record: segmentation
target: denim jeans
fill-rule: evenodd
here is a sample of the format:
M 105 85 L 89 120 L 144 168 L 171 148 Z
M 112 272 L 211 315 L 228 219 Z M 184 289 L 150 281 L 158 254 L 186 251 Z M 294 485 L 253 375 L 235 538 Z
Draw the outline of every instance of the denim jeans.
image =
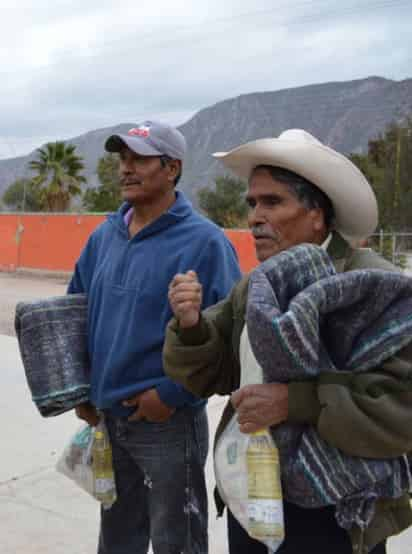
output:
M 114 468 L 118 498 L 110 510 L 101 509 L 101 521 L 98 554 L 146 554 L 151 540 L 153 554 L 207 554 L 208 545 L 207 532 L 207 497 L 204 470 L 208 447 L 208 426 L 205 406 L 195 408 L 184 408 L 176 411 L 166 423 L 151 423 L 146 421 L 130 422 L 126 419 L 106 415 L 106 421 L 112 443 Z

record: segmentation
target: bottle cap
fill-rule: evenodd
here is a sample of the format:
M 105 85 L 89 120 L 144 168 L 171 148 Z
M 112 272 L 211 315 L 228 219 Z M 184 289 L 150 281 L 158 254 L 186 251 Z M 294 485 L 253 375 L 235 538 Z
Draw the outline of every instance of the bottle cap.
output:
M 263 428 L 251 433 L 251 435 L 256 436 L 262 436 L 267 435 L 268 431 L 266 428 Z

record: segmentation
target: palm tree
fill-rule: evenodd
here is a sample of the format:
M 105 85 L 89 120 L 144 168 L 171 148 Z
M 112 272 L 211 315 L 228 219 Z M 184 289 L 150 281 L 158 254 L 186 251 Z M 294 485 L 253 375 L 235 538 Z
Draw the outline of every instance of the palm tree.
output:
M 37 149 L 38 159 L 30 162 L 29 167 L 38 174 L 33 179 L 34 185 L 38 188 L 43 207 L 52 212 L 66 211 L 70 204 L 71 197 L 81 193 L 81 183 L 86 183 L 86 178 L 79 173 L 84 169 L 83 159 L 75 153 L 76 146 L 68 144 L 62 141 L 57 141 L 52 143 L 47 143 L 44 148 Z

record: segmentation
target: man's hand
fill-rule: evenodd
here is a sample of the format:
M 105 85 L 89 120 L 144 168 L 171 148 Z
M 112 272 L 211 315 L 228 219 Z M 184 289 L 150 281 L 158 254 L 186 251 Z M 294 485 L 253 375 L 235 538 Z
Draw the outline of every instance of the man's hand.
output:
M 75 412 L 77 417 L 85 421 L 92 426 L 96 426 L 100 419 L 96 409 L 92 404 L 86 402 L 75 407 Z
M 272 383 L 265 384 L 247 385 L 241 388 L 232 394 L 231 400 L 232 404 L 237 412 L 240 431 L 244 433 L 252 433 L 260 429 L 279 424 L 287 419 L 288 411 L 288 388 L 286 384 Z
M 137 421 L 144 419 L 150 422 L 156 422 L 158 423 L 167 421 L 175 411 L 175 408 L 170 407 L 161 400 L 155 388 L 140 393 L 129 399 L 123 402 L 123 405 L 127 407 L 137 407 L 137 410 L 127 419 L 130 421 Z
M 185 328 L 193 327 L 198 323 L 199 319 L 200 310 L 202 302 L 202 287 L 198 280 L 196 273 L 193 271 L 188 271 L 186 274 L 176 274 L 169 286 L 169 301 L 173 312 L 176 318 L 179 322 L 180 327 Z

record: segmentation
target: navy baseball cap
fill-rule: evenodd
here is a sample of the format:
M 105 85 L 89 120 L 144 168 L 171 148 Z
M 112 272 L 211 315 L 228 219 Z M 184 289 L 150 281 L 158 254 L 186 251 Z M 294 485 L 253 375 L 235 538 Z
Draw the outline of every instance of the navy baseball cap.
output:
M 132 128 L 125 134 L 111 135 L 106 141 L 105 146 L 105 150 L 109 152 L 119 152 L 124 145 L 136 153 L 145 156 L 159 156 L 166 155 L 171 158 L 183 161 L 186 149 L 186 142 L 182 133 L 175 128 L 167 124 L 156 121 L 146 121 Z

